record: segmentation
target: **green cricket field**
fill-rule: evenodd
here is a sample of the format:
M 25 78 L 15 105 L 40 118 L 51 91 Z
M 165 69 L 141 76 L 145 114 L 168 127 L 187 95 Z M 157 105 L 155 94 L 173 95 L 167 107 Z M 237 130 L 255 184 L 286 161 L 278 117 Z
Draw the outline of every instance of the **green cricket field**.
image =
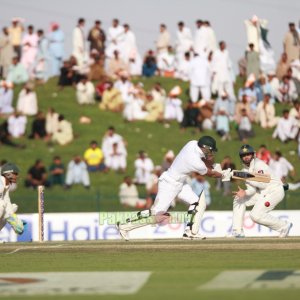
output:
M 140 299 L 144 300 L 151 299 L 194 299 L 209 300 L 213 299 L 226 300 L 242 299 L 287 300 L 300 298 L 300 238 L 289 237 L 285 239 L 273 238 L 250 238 L 240 239 L 222 238 L 197 241 L 173 240 L 134 240 L 127 242 L 119 240 L 108 241 L 22 243 L 9 243 L 0 245 L 0 299 L 76 299 Z

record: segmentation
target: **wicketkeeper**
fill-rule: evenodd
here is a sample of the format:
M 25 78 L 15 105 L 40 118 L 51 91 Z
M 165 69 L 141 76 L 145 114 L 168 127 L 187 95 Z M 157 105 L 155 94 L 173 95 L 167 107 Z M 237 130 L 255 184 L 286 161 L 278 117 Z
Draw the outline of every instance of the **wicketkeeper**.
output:
M 268 213 L 273 210 L 284 198 L 284 187 L 281 179 L 276 176 L 265 162 L 257 158 L 256 159 L 254 148 L 251 146 L 246 144 L 241 147 L 239 151 L 239 155 L 243 165 L 243 171 L 254 173 L 262 174 L 270 176 L 270 183 L 246 180 L 246 189 L 242 189 L 238 186 L 238 191 L 232 193 L 235 195 L 233 203 L 233 215 L 232 236 L 237 237 L 244 237 L 243 226 L 244 216 L 247 206 L 254 206 L 250 213 L 251 219 L 255 222 L 270 228 L 275 231 L 279 232 L 279 237 L 286 237 L 292 227 L 292 223 L 280 219 Z
M 20 235 L 24 232 L 24 224 L 22 220 L 18 219 L 16 212 L 19 207 L 15 204 L 11 204 L 9 193 L 15 190 L 17 186 L 17 181 L 19 172 L 19 168 L 15 164 L 11 163 L 6 163 L 1 167 L 0 188 L 0 232 L 7 222 L 10 224 L 15 232 Z
M 198 234 L 201 221 L 203 215 L 206 207 L 204 192 L 201 192 L 200 195 L 195 194 L 189 185 L 185 183 L 187 178 L 190 173 L 194 172 L 211 177 L 217 178 L 222 177 L 222 173 L 212 169 L 214 158 L 214 153 L 217 151 L 216 142 L 211 136 L 203 136 L 198 141 L 194 140 L 189 142 L 184 146 L 175 159 L 169 169 L 160 176 L 158 186 L 158 192 L 154 203 L 150 210 L 139 212 L 135 220 L 129 220 L 123 224 L 118 223 L 117 227 L 123 239 L 128 240 L 128 232 L 132 230 L 146 225 L 159 223 L 170 215 L 167 212 L 171 204 L 176 197 L 185 202 L 189 205 L 188 213 L 190 217 L 190 220 L 183 235 L 183 239 L 203 239 L 202 235 Z

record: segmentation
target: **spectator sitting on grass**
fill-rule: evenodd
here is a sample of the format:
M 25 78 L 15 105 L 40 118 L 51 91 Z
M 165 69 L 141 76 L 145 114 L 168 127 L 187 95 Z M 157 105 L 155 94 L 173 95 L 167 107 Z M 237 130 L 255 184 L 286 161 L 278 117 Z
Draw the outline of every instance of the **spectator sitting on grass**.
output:
M 86 163 L 83 161 L 79 155 L 76 155 L 69 163 L 67 168 L 65 186 L 66 189 L 69 189 L 72 185 L 77 184 L 83 184 L 83 186 L 87 189 L 91 188 L 90 187 L 90 181 L 89 174 L 88 172 Z
M 73 132 L 71 123 L 69 121 L 65 120 L 64 115 L 59 115 L 58 121 L 58 125 L 56 130 L 53 134 L 52 136 L 52 140 L 53 142 L 57 142 L 60 145 L 65 145 L 69 143 L 73 140 Z
M 88 171 L 91 172 L 102 171 L 107 172 L 108 169 L 104 163 L 104 158 L 103 151 L 98 147 L 98 143 L 94 140 L 90 142 L 90 146 L 84 153 L 84 159 L 87 165 Z
M 32 129 L 31 133 L 29 137 L 31 139 L 43 139 L 47 137 L 46 126 L 46 119 L 43 112 L 39 111 L 32 123 Z
M 125 206 L 133 207 L 138 208 L 144 208 L 146 204 L 146 202 L 144 199 L 140 199 L 138 193 L 137 187 L 136 186 L 133 182 L 131 177 L 129 176 L 125 176 L 123 182 L 119 188 L 119 193 L 120 203 Z
M 55 156 L 53 159 L 53 163 L 50 165 L 49 170 L 49 175 L 50 173 L 49 180 L 51 184 L 52 185 L 59 185 L 63 186 L 64 184 L 64 177 L 65 169 L 60 157 L 59 156 Z
M 47 172 L 42 161 L 43 160 L 38 159 L 32 167 L 28 170 L 27 175 L 25 182 L 25 186 L 29 188 L 34 188 L 40 185 L 46 186 L 49 187 L 50 185 L 49 181 L 47 179 Z

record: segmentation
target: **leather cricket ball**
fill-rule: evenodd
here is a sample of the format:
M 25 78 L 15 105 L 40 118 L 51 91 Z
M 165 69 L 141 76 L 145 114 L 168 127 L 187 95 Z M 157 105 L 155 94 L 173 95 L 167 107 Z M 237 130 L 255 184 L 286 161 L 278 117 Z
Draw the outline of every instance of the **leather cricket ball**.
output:
M 266 201 L 268 202 L 265 202 L 265 206 L 268 207 L 270 206 L 270 202 Z

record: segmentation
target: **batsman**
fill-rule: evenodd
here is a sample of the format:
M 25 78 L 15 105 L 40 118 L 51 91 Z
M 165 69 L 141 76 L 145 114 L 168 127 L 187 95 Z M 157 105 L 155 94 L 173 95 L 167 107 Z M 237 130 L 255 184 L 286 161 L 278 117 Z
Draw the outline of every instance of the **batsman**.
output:
M 17 185 L 17 181 L 19 173 L 19 168 L 15 164 L 11 163 L 6 163 L 1 167 L 0 190 L 0 232 L 6 223 L 10 224 L 13 229 L 17 234 L 21 235 L 24 231 L 24 224 L 22 220 L 18 219 L 16 212 L 18 208 L 17 204 L 12 204 L 10 200 L 10 193 L 16 189 Z
M 244 216 L 247 206 L 254 206 L 250 213 L 250 216 L 253 221 L 257 223 L 265 226 L 279 233 L 279 237 L 286 237 L 289 233 L 293 223 L 277 218 L 269 213 L 284 199 L 284 187 L 281 179 L 276 176 L 265 162 L 257 158 L 256 157 L 254 148 L 246 143 L 239 149 L 239 155 L 243 165 L 242 171 L 269 176 L 270 178 L 269 182 L 252 181 L 250 178 L 245 181 L 246 185 L 246 190 L 238 187 L 238 191 L 233 192 L 234 196 L 233 205 L 233 214 L 232 237 L 244 237 L 243 226 Z
M 214 156 L 217 151 L 216 142 L 211 136 L 204 136 L 197 140 L 189 141 L 181 150 L 173 162 L 169 169 L 160 176 L 158 184 L 158 192 L 154 203 L 151 209 L 139 212 L 135 220 L 128 220 L 123 224 L 117 223 L 117 227 L 123 239 L 128 240 L 128 232 L 132 230 L 146 225 L 159 223 L 169 217 L 168 210 L 171 204 L 176 197 L 189 205 L 188 214 L 190 218 L 182 238 L 191 240 L 198 239 L 203 239 L 204 237 L 198 233 L 202 217 L 206 207 L 205 197 L 203 191 L 197 196 L 188 184 L 186 184 L 186 180 L 189 174 L 194 172 L 211 177 L 219 178 L 222 177 L 222 170 L 218 171 L 212 168 L 214 161 Z

